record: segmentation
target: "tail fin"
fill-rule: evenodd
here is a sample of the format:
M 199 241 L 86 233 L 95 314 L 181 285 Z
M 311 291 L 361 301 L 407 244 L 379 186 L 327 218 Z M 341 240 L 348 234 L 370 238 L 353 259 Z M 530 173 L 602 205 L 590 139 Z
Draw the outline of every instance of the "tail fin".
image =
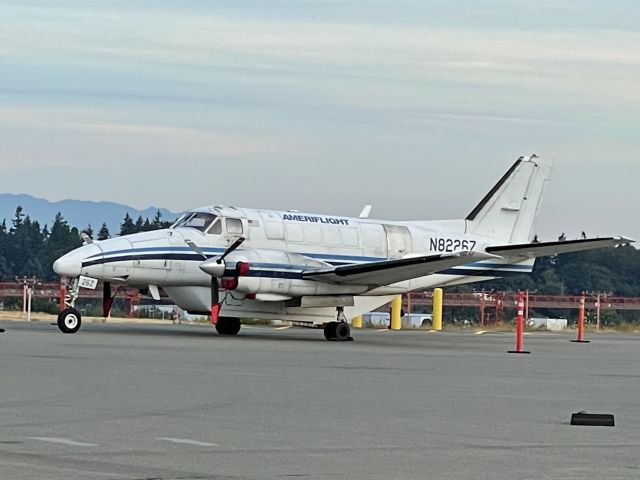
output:
M 545 162 L 535 155 L 528 157 L 520 157 L 500 180 L 466 218 L 466 232 L 473 234 L 499 239 L 511 243 L 526 243 L 532 241 L 534 224 L 540 206 L 545 183 L 549 180 L 551 171 L 551 161 Z

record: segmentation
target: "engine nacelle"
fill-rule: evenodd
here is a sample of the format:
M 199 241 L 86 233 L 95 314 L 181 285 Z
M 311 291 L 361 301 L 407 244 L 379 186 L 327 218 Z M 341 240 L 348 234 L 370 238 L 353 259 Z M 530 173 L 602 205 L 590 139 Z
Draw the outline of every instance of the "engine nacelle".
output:
M 230 290 L 235 290 L 249 296 L 263 294 L 268 294 L 282 296 L 299 297 L 309 295 L 334 295 L 344 293 L 354 293 L 354 286 L 343 286 L 310 280 L 304 280 L 300 278 L 303 271 L 312 268 L 331 268 L 330 264 L 307 257 L 302 254 L 271 250 L 246 250 L 232 253 L 226 259 L 227 268 L 224 275 L 225 279 L 237 278 L 237 286 L 229 281 Z M 368 288 L 364 286 L 359 289 L 363 294 Z M 235 275 L 229 275 L 232 270 Z

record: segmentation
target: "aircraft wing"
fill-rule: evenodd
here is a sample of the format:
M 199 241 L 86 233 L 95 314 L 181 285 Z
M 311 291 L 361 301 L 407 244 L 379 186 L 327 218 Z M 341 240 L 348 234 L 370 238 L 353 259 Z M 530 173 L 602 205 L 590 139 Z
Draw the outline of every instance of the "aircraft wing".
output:
M 632 243 L 635 241 L 624 237 L 611 237 L 607 238 L 585 239 L 564 241 L 496 246 L 487 247 L 485 252 L 502 257 L 513 257 L 525 259 L 568 253 L 615 246 Z
M 405 258 L 394 260 L 389 260 L 341 266 L 330 268 L 306 270 L 302 272 L 302 278 L 336 284 L 383 286 L 424 276 L 430 275 L 449 268 L 495 257 L 494 255 L 477 252 L 462 251 L 458 252 Z

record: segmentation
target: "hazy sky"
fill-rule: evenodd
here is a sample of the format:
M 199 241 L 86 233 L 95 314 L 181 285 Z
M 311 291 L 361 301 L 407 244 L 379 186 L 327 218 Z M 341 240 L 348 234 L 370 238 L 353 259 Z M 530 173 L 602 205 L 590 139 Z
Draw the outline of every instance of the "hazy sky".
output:
M 234 0 L 212 1 L 0 0 L 0 192 L 31 194 L 53 200 L 68 198 L 117 201 L 139 207 L 154 205 L 177 210 L 212 203 L 357 215 L 365 202 L 374 204 L 373 217 L 408 219 L 464 217 L 519 155 L 532 153 L 555 158 L 555 176 L 548 188 L 538 230 L 545 236 L 615 233 L 640 237 L 640 230 L 634 208 L 640 204 L 640 3 L 636 0 L 475 0 L 453 1 L 399 0 Z

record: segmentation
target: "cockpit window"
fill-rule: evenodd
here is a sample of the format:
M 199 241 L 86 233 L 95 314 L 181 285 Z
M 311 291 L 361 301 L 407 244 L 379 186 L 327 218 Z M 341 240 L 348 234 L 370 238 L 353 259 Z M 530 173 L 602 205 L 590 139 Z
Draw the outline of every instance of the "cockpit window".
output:
M 204 232 L 214 221 L 218 217 L 215 215 L 210 213 L 198 212 L 192 212 L 187 214 L 177 222 L 174 226 L 174 228 L 194 228 L 202 232 Z
M 187 214 L 182 214 L 171 226 L 170 228 L 175 228 L 180 224 L 188 217 L 192 215 L 192 213 L 185 213 Z
M 216 220 L 213 224 L 211 228 L 206 232 L 209 234 L 218 234 L 218 235 L 222 233 L 222 221 L 220 220 Z

